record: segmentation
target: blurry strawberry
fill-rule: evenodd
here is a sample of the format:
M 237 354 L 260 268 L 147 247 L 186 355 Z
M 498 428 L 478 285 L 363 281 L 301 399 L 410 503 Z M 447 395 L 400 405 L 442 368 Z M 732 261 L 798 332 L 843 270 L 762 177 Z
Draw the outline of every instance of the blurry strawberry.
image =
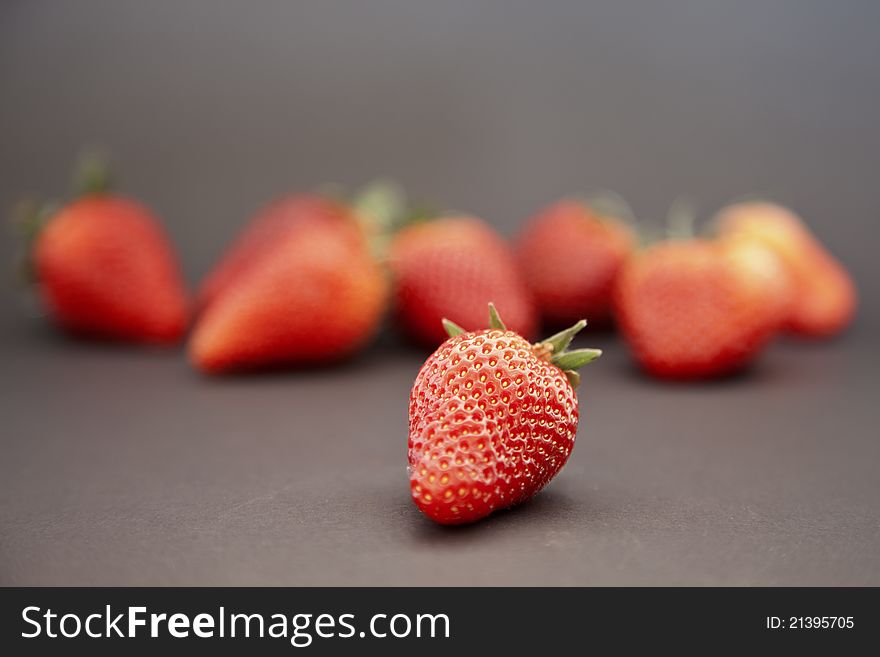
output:
M 749 364 L 778 330 L 788 308 L 790 289 L 784 266 L 771 252 L 739 241 L 689 239 L 663 242 L 648 248 L 631 259 L 621 273 L 616 290 L 615 307 L 618 324 L 641 366 L 655 376 L 680 379 L 716 377 L 738 371 Z
M 785 329 L 796 299 L 796 285 L 791 272 L 777 252 L 763 243 L 736 235 L 718 237 L 715 242 L 725 261 L 740 272 L 740 281 L 744 286 L 752 285 L 754 294 L 761 297 L 764 310 L 753 319 L 763 321 L 768 331 L 777 334 Z
M 245 233 L 245 240 L 234 248 L 203 288 L 210 302 L 197 323 L 190 345 L 190 358 L 199 369 L 210 373 L 286 365 L 316 364 L 336 361 L 354 353 L 375 334 L 386 306 L 388 294 L 387 277 L 369 251 L 367 240 L 355 214 L 343 204 L 314 196 L 285 201 L 286 213 L 266 214 L 260 223 Z
M 623 263 L 633 250 L 635 242 L 633 232 L 622 220 L 591 206 L 588 202 L 574 200 L 562 200 L 543 210 L 532 218 L 518 240 L 518 253 L 520 265 L 527 283 L 533 293 L 542 318 L 549 325 L 558 326 L 571 323 L 585 316 L 593 324 L 606 322 L 610 317 L 613 288 L 617 276 Z
M 854 284 L 848 272 L 819 242 L 799 218 L 787 208 L 767 202 L 748 202 L 730 206 L 722 210 L 717 217 L 720 232 L 724 235 L 736 235 L 759 242 L 774 250 L 787 266 L 795 285 L 795 298 L 787 324 L 788 331 L 802 336 L 820 338 L 832 336 L 844 330 L 851 322 L 857 306 L 857 296 Z
M 187 302 L 183 284 L 172 249 L 154 214 L 136 201 L 107 192 L 108 178 L 104 164 L 91 156 L 81 163 L 82 195 L 59 210 L 48 213 L 34 231 L 30 267 L 46 306 L 57 323 L 70 332 L 79 335 L 145 343 L 174 343 L 182 337 L 187 325 Z
M 236 239 L 221 260 L 207 276 L 200 286 L 198 294 L 199 308 L 205 308 L 216 298 L 237 278 L 255 263 L 260 261 L 262 254 L 271 248 L 279 237 L 293 225 L 305 222 L 336 222 L 348 220 L 349 210 L 338 203 L 318 195 L 305 194 L 286 196 L 275 201 L 257 213 Z
M 398 233 L 391 244 L 389 260 L 394 279 L 396 312 L 402 327 L 414 339 L 426 345 L 434 346 L 446 339 L 440 322 L 445 316 L 464 327 L 481 326 L 487 302 L 494 302 L 513 330 L 530 338 L 535 333 L 536 315 L 531 295 L 522 279 L 513 254 L 503 238 L 482 220 L 465 216 L 448 216 L 409 225 Z
M 451 336 L 429 357 L 418 374 L 410 395 L 408 455 L 411 493 L 418 508 L 431 519 L 443 524 L 469 523 L 526 500 L 543 488 L 563 467 L 573 449 L 578 422 L 577 369 L 599 356 L 601 351 L 590 349 L 566 351 L 573 337 L 586 323 L 582 322 L 534 346 L 514 331 L 506 330 L 494 308 L 490 306 L 490 329 L 467 332 L 450 322 L 443 321 Z

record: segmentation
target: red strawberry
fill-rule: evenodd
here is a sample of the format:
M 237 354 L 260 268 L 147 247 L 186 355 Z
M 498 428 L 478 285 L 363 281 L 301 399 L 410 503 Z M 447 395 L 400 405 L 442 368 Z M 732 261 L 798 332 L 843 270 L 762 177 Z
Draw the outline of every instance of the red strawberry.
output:
M 337 222 L 346 220 L 350 212 L 340 204 L 318 195 L 303 195 L 286 196 L 273 202 L 258 213 L 235 240 L 232 246 L 204 280 L 200 287 L 198 297 L 200 308 L 206 307 L 217 297 L 240 275 L 261 259 L 263 253 L 272 247 L 278 238 L 291 226 L 303 222 Z
M 136 201 L 106 192 L 106 174 L 88 181 L 88 193 L 51 214 L 34 238 L 32 268 L 42 296 L 56 322 L 72 334 L 146 343 L 174 343 L 181 338 L 186 328 L 188 315 L 185 291 L 172 249 L 154 214 Z
M 760 243 L 774 250 L 788 269 L 795 285 L 795 297 L 787 323 L 788 330 L 797 335 L 818 338 L 829 337 L 841 332 L 851 323 L 857 304 L 857 295 L 854 283 L 846 270 L 819 242 L 799 218 L 787 208 L 766 202 L 748 202 L 730 206 L 722 210 L 717 218 L 722 234 L 740 236 Z
M 616 278 L 624 262 L 634 249 L 635 241 L 633 233 L 623 222 L 610 215 L 593 209 L 588 203 L 574 200 L 562 200 L 543 210 L 532 218 L 518 240 L 519 261 L 526 280 L 535 297 L 541 316 L 547 324 L 558 326 L 572 323 L 581 317 L 587 317 L 591 323 L 604 323 L 610 318 L 613 289 Z
M 690 239 L 659 243 L 634 256 L 621 273 L 616 292 L 616 315 L 618 324 L 641 366 L 651 374 L 665 378 L 707 378 L 731 373 L 748 365 L 778 330 L 787 312 L 791 289 L 785 268 L 772 251 L 739 241 Z
M 355 215 L 344 206 L 325 199 L 303 198 L 296 204 L 296 212 L 276 221 L 267 232 L 273 235 L 265 241 L 250 239 L 227 259 L 206 289 L 213 290 L 212 300 L 199 319 L 190 343 L 190 357 L 197 368 L 210 373 L 284 365 L 314 364 L 337 360 L 354 353 L 374 334 L 385 309 L 388 292 L 387 277 L 368 251 L 366 239 Z
M 490 304 L 490 329 L 467 333 L 444 319 L 450 337 L 429 357 L 418 374 L 410 395 L 408 457 L 412 497 L 420 511 L 441 524 L 469 523 L 526 500 L 543 488 L 565 464 L 574 445 L 578 422 L 578 401 L 575 389 L 579 378 L 575 370 L 599 356 L 601 351 L 590 349 L 566 351 L 573 337 L 585 325 L 584 321 L 534 346 L 516 332 L 507 330 Z
M 530 338 L 535 331 L 536 315 L 531 296 L 522 279 L 513 254 L 503 238 L 484 222 L 473 217 L 451 216 L 413 224 L 401 230 L 393 240 L 390 250 L 390 263 L 395 282 L 395 299 L 397 315 L 405 331 L 418 341 L 434 347 L 445 339 L 441 321 L 445 315 L 463 326 L 480 326 L 487 302 L 494 301 L 507 320 L 512 329 Z

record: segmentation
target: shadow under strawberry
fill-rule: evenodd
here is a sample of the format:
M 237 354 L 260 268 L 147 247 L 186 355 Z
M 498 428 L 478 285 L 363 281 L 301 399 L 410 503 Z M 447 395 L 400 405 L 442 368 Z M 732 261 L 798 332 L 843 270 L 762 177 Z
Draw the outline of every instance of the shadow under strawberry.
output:
M 683 391 L 690 391 L 717 390 L 762 384 L 774 385 L 780 381 L 798 378 L 796 373 L 784 365 L 771 360 L 750 363 L 721 377 L 698 377 L 683 379 L 660 379 L 650 374 L 633 362 L 628 362 L 620 366 L 623 379 L 629 383 L 655 388 L 676 389 Z
M 551 522 L 569 525 L 584 522 L 584 515 L 591 516 L 590 505 L 581 499 L 576 499 L 564 491 L 557 489 L 543 491 L 524 503 L 505 509 L 500 509 L 478 523 L 447 525 L 432 522 L 414 508 L 407 514 L 407 519 L 412 521 L 411 533 L 417 541 L 437 545 L 463 545 L 476 540 L 483 540 L 488 536 L 504 533 L 522 526 L 534 531 L 544 523 Z
M 367 371 L 380 367 L 399 350 L 387 345 L 382 346 L 374 345 L 367 351 L 354 354 L 344 359 L 322 362 L 303 363 L 293 367 L 286 363 L 279 363 L 255 366 L 251 368 L 243 367 L 225 372 L 222 377 L 190 369 L 192 378 L 205 383 L 222 386 L 225 382 L 271 380 L 314 380 L 318 378 L 337 378 L 341 375 Z
M 182 345 L 142 344 L 137 350 L 133 350 L 129 341 L 118 339 L 109 339 L 103 336 L 66 330 L 62 330 L 50 323 L 36 320 L 12 323 L 4 327 L 6 333 L 15 334 L 17 338 L 38 344 L 46 348 L 68 351 L 71 353 L 123 355 L 128 358 L 144 357 L 148 359 L 165 358 L 172 360 L 179 359 L 183 351 Z

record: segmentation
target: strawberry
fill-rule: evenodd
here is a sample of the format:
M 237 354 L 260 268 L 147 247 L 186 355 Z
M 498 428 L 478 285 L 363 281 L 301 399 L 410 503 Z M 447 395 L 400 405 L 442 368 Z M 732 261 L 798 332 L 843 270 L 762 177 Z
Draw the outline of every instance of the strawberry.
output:
M 349 211 L 340 204 L 318 195 L 310 194 L 290 195 L 278 199 L 257 213 L 237 238 L 221 260 L 206 277 L 199 288 L 198 296 L 199 306 L 204 309 L 217 297 L 240 275 L 261 259 L 262 254 L 273 245 L 278 238 L 292 225 L 304 222 L 338 222 L 347 218 Z
M 414 340 L 434 347 L 445 339 L 441 321 L 445 316 L 464 326 L 478 326 L 487 303 L 493 300 L 507 319 L 512 329 L 530 338 L 535 330 L 536 314 L 531 296 L 521 277 L 513 253 L 501 236 L 482 220 L 465 216 L 449 216 L 406 226 L 396 235 L 391 244 L 389 260 L 395 283 L 395 304 L 398 319 L 403 328 Z
M 341 203 L 313 196 L 287 200 L 262 216 L 203 285 L 203 299 L 209 301 L 197 323 L 190 344 L 190 357 L 195 366 L 207 373 L 285 365 L 315 364 L 338 360 L 354 353 L 374 334 L 383 315 L 388 294 L 387 277 L 369 252 L 367 240 L 355 214 Z
M 48 212 L 34 229 L 30 267 L 44 302 L 55 321 L 71 334 L 142 343 L 170 344 L 180 340 L 186 328 L 188 317 L 187 298 L 172 248 L 155 215 L 147 208 L 133 200 L 107 191 L 109 179 L 102 163 L 91 158 L 80 164 L 86 177 L 82 195 L 54 212 Z
M 621 273 L 615 295 L 615 307 L 618 324 L 641 366 L 649 373 L 662 378 L 683 379 L 716 377 L 737 371 L 749 364 L 779 329 L 788 311 L 791 291 L 785 268 L 772 251 L 737 240 L 686 239 L 660 242 L 631 258 Z
M 581 317 L 587 317 L 591 323 L 604 323 L 610 318 L 612 295 L 615 281 L 623 263 L 633 250 L 635 242 L 633 233 L 627 225 L 610 214 L 600 212 L 588 203 L 575 200 L 562 200 L 541 211 L 532 218 L 518 240 L 518 257 L 526 281 L 533 293 L 542 318 L 547 324 L 557 326 L 569 324 Z
M 840 333 L 851 323 L 857 306 L 857 293 L 852 279 L 846 270 L 817 240 L 797 215 L 781 206 L 765 202 L 749 202 L 729 206 L 721 211 L 717 217 L 720 232 L 725 235 L 738 235 L 761 243 L 774 250 L 786 265 L 795 284 L 795 297 L 787 323 L 787 328 L 791 333 L 805 337 L 824 338 Z
M 543 342 L 532 345 L 518 333 L 507 329 L 490 303 L 490 329 L 467 332 L 448 320 L 442 321 L 450 336 L 426 361 L 417 376 L 410 395 L 408 457 L 411 492 L 417 507 L 430 518 L 445 525 L 477 521 L 496 510 L 522 503 L 540 490 L 561 470 L 573 449 L 578 422 L 578 400 L 575 390 L 579 377 L 575 370 L 602 354 L 597 349 L 566 350 L 575 334 L 585 326 L 585 320 Z

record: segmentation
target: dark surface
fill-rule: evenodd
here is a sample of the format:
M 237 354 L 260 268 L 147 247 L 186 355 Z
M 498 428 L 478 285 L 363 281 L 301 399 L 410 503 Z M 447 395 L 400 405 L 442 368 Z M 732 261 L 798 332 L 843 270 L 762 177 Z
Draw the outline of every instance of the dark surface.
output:
M 855 330 L 837 343 L 774 345 L 752 374 L 712 385 L 669 386 L 641 378 L 612 335 L 582 341 L 609 349 L 584 375 L 582 424 L 573 458 L 557 479 L 531 503 L 471 527 L 445 530 L 424 520 L 409 501 L 405 473 L 406 397 L 423 355 L 400 348 L 390 336 L 349 367 L 215 381 L 195 376 L 180 355 L 70 342 L 53 334 L 4 286 L 0 297 L 0 584 L 880 584 L 880 452 L 877 371 L 877 173 L 880 169 L 879 5 L 872 2 L 550 2 L 362 3 L 94 3 L 3 2 L 0 13 L 0 201 L 4 206 L 24 192 L 60 192 L 75 151 L 86 140 L 112 148 L 126 188 L 162 212 L 191 282 L 204 272 L 248 212 L 275 194 L 332 180 L 354 185 L 382 172 L 396 176 L 418 195 L 484 215 L 509 235 L 535 207 L 561 194 L 600 186 L 621 190 L 645 219 L 658 220 L 674 196 L 689 191 L 709 209 L 742 192 L 769 190 L 796 207 L 855 274 L 864 300 Z M 14 242 L 3 237 L 0 256 L 10 256 Z
M 603 358 L 588 367 L 581 392 L 583 416 L 576 451 L 559 477 L 531 503 L 471 527 L 442 529 L 422 517 L 409 500 L 405 469 L 405 400 L 421 359 L 417 354 L 377 350 L 352 366 L 319 372 L 210 381 L 197 378 L 175 355 L 159 356 L 71 343 L 42 333 L 20 330 L 4 342 L 4 373 L 17 385 L 4 393 L 0 584 L 880 584 L 880 495 L 876 351 L 868 338 L 820 347 L 779 345 L 752 375 L 708 386 L 668 386 L 640 378 L 615 344 Z

